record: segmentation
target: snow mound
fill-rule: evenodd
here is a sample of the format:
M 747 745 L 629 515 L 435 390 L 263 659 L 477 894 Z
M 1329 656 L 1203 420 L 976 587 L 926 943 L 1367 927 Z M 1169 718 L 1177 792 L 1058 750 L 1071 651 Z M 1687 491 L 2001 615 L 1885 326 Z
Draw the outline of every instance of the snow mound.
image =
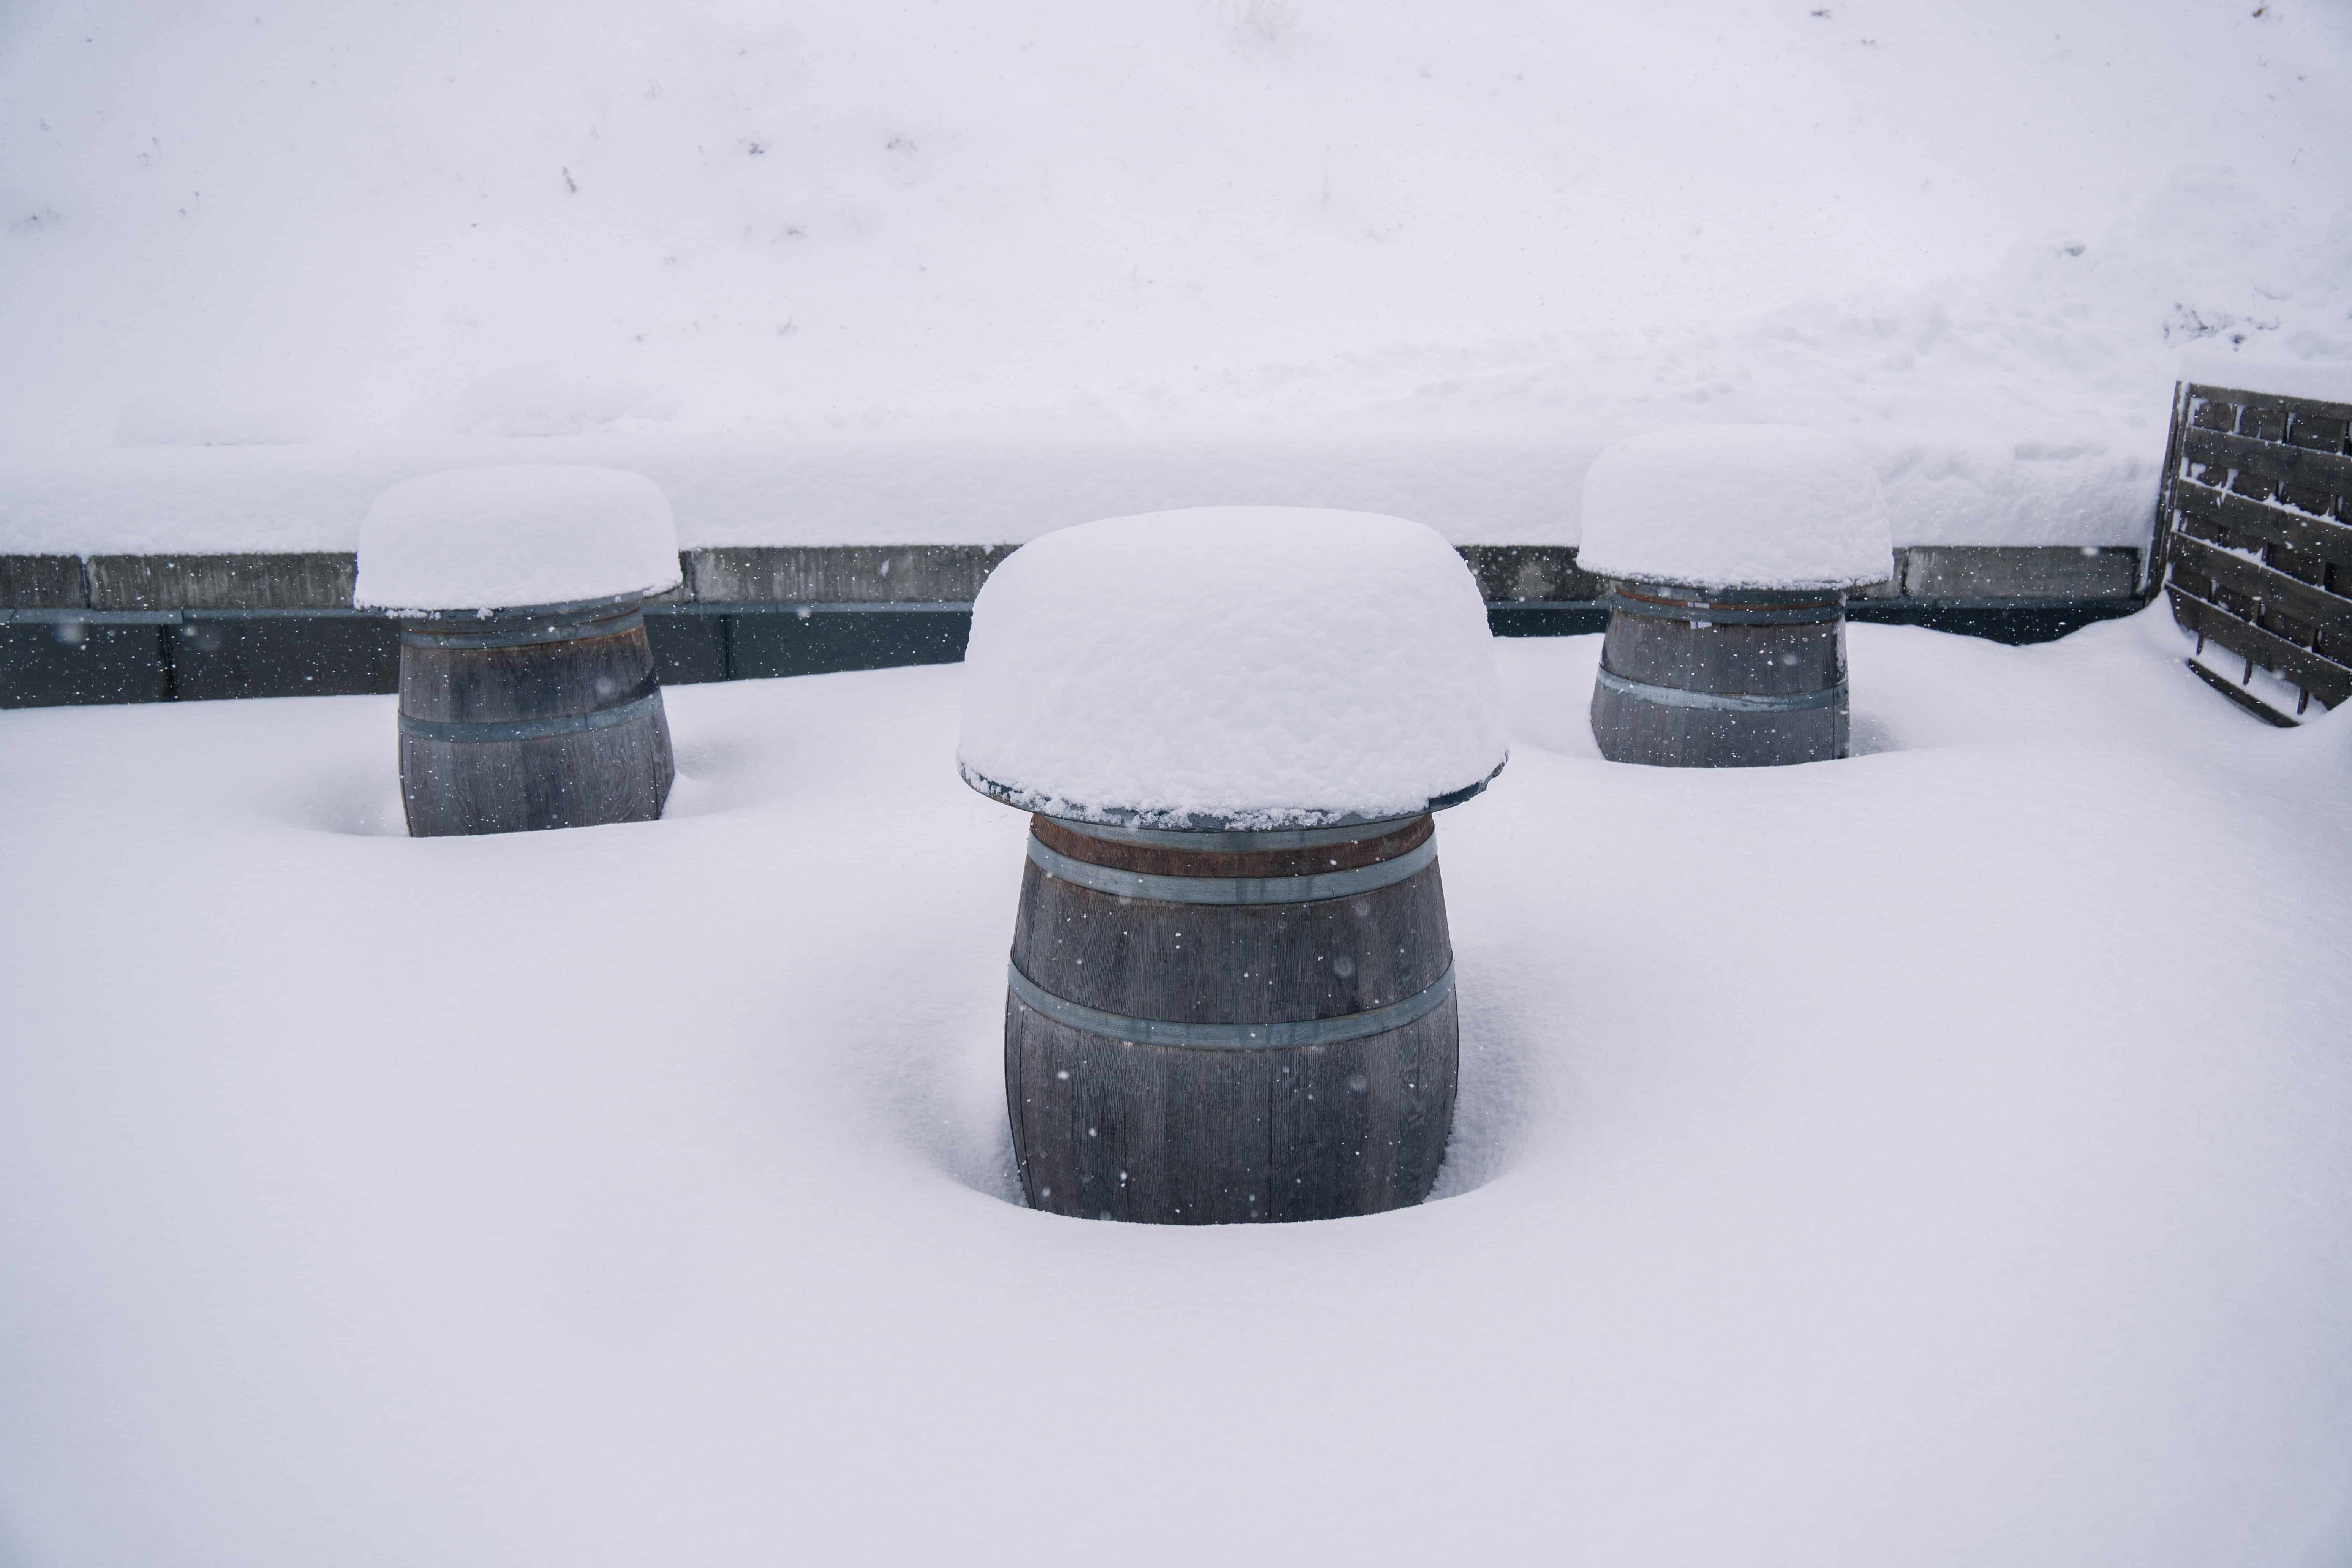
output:
M 425 610 L 488 608 L 549 605 L 667 590 L 681 582 L 677 531 L 670 507 L 660 488 L 641 475 L 614 468 L 553 464 L 516 464 L 459 468 L 404 480 L 383 491 L 371 506 L 360 531 L 355 603 L 362 606 Z
M 1227 506 L 1091 521 L 1044 536 L 1015 552 L 991 576 L 977 601 L 966 663 L 960 764 L 972 786 L 1024 807 L 1062 816 L 1181 826 L 1272 827 L 1408 815 L 1478 787 L 1502 765 L 1507 749 L 1492 641 L 1480 595 L 1460 558 L 1433 530 L 1391 516 L 1320 509 Z
M 1660 430 L 1618 442 L 1595 459 L 1584 487 L 1584 537 L 1579 562 L 1587 570 L 1607 576 L 1725 587 L 1849 587 L 1887 581 L 1893 569 L 1891 535 L 1885 494 L 1873 468 L 1849 442 L 1818 431 L 1773 425 L 1718 425 Z

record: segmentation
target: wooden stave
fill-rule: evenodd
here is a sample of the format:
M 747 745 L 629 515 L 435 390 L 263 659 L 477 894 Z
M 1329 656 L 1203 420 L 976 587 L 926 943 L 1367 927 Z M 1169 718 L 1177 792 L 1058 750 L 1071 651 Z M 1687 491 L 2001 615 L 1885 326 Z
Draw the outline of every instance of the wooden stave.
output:
M 1073 1027 L 1007 994 L 1005 1039 L 1007 1108 L 1024 1196 L 1033 1207 L 1078 1217 L 1183 1224 L 1339 1217 L 1417 1204 L 1426 1197 L 1444 1155 L 1458 1075 L 1458 1004 L 1450 994 L 1429 1014 L 1378 1034 L 1328 1044 L 1255 1049 L 1139 1044 Z M 1177 905 L 1115 896 L 1056 879 L 1027 863 L 1013 959 L 1024 974 L 1055 995 L 1125 1016 L 1225 1024 L 1342 1017 L 1415 994 L 1446 976 L 1454 961 L 1435 861 L 1402 881 L 1350 898 L 1272 905 Z M 1044 933 L 1066 918 L 1126 926 L 1130 952 L 1182 930 L 1211 944 L 1223 922 L 1241 939 L 1223 943 L 1224 961 L 1140 972 L 1105 958 L 1115 946 L 1048 942 Z M 1264 855 L 1181 852 L 1192 875 L 1281 875 Z M 1147 849 L 1089 840 L 1087 859 L 1136 870 L 1166 864 Z M 1296 985 L 1241 988 L 1233 983 L 1244 965 L 1271 965 L 1286 948 Z M 1433 831 L 1426 816 L 1385 837 L 1383 860 L 1412 851 Z M 1056 848 L 1077 837 L 1043 821 L 1032 832 Z M 1309 976 L 1299 972 L 1300 952 L 1321 955 Z M 1345 952 L 1355 973 L 1340 977 L 1332 962 Z
M 642 702 L 643 710 L 618 723 L 573 732 L 517 739 L 457 739 L 402 732 L 399 738 L 404 810 L 412 837 L 466 836 L 658 819 L 675 779 L 675 756 L 649 641 L 633 601 L 580 613 L 582 637 L 488 647 L 436 647 L 424 640 L 457 633 L 494 636 L 503 627 L 545 631 L 550 617 L 543 615 L 406 620 L 401 656 L 399 712 L 404 719 L 447 724 L 499 723 L 589 716 Z

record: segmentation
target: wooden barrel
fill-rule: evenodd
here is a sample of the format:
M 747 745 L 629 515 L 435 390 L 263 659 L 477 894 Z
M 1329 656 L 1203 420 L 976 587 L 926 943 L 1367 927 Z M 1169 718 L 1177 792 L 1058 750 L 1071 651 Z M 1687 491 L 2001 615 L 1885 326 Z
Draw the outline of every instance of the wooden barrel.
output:
M 1021 1180 L 1031 1206 L 1073 1216 L 1180 1224 L 1323 1219 L 1420 1203 L 1435 1179 L 1450 1131 L 1459 1058 L 1452 952 L 1430 816 L 1294 832 L 1155 832 L 1034 817 L 1009 976 L 1005 1041 L 1008 1102 Z
M 1837 591 L 1735 591 L 1644 583 L 1612 584 L 1611 614 L 1591 707 L 1591 730 L 1603 755 L 1612 761 L 1676 768 L 1778 765 L 1842 758 L 1849 752 L 1850 713 L 1844 650 L 1843 593 Z
M 413 836 L 474 835 L 656 819 L 675 778 L 672 749 L 639 598 L 622 600 L 499 612 L 488 618 L 462 611 L 403 620 L 398 717 L 404 805 Z

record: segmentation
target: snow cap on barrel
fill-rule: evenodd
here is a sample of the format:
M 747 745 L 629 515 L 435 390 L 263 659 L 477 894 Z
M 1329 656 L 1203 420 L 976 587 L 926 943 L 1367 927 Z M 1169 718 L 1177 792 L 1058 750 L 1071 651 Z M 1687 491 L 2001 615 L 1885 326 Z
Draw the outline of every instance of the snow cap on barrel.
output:
M 1876 472 L 1855 445 L 1831 433 L 1775 425 L 1709 425 L 1659 430 L 1614 443 L 1597 458 L 1585 479 L 1580 567 L 1601 576 L 1717 588 L 1848 588 L 1887 581 L 1893 570 L 1887 505 Z
M 426 611 L 538 606 L 664 592 L 680 583 L 677 530 L 666 496 L 651 479 L 625 470 L 575 465 L 523 464 L 477 467 L 432 473 L 394 485 L 377 497 L 361 528 L 354 603 L 362 607 Z
M 1483 601 L 1459 555 L 1430 528 L 1367 512 L 1276 507 L 1226 507 L 1180 510 L 1095 521 L 1043 536 L 1014 552 L 989 579 L 977 601 L 966 663 L 960 765 L 972 787 L 1023 808 L 1075 819 L 1178 828 L 1279 828 L 1410 816 L 1476 792 L 1506 759 L 1499 686 Z

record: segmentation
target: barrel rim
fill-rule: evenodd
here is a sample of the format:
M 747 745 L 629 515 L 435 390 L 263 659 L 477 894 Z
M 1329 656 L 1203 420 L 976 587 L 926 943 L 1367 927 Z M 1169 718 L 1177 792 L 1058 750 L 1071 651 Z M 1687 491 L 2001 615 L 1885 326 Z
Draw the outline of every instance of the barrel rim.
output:
M 643 588 L 585 599 L 528 605 L 434 609 L 384 606 L 375 611 L 387 618 L 407 621 L 445 623 L 488 622 L 521 618 L 552 618 L 579 617 L 593 612 L 641 604 L 648 595 Z
M 990 778 L 965 763 L 958 766 L 966 786 L 989 798 L 1027 813 L 1046 816 L 1063 823 L 1097 825 L 1165 832 L 1255 833 L 1393 823 L 1449 808 L 1482 794 L 1508 763 L 1508 752 L 1486 775 L 1464 787 L 1434 796 L 1417 806 L 1361 811 L 1286 806 L 1267 807 L 1232 813 L 1199 813 L 1131 806 L 1096 806 L 1062 798 L 1048 792 L 1021 789 Z

